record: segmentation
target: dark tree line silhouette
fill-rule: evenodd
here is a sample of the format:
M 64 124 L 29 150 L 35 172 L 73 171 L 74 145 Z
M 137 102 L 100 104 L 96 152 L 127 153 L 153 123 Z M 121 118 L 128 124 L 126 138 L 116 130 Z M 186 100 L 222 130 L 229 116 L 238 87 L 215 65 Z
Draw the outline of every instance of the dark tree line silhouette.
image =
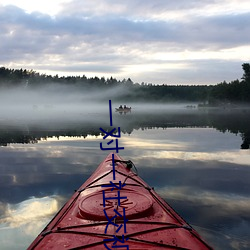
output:
M 122 87 L 127 90 L 119 94 L 119 100 L 164 102 L 177 101 L 190 101 L 207 103 L 206 105 L 214 106 L 223 105 L 230 103 L 250 103 L 250 63 L 243 63 L 242 68 L 244 73 L 241 79 L 234 80 L 228 83 L 225 81 L 216 85 L 193 85 L 189 86 L 183 85 L 169 85 L 165 84 L 159 85 L 154 85 L 151 83 L 134 83 L 130 78 L 121 80 L 111 77 L 106 79 L 103 77 L 92 77 L 88 78 L 84 75 L 80 76 L 64 76 L 60 77 L 57 75 L 54 76 L 45 74 L 41 74 L 33 70 L 19 69 L 11 69 L 3 67 L 0 68 L 0 87 L 12 87 L 35 88 L 55 84 L 62 84 L 78 88 L 83 91 L 95 90 L 96 89 L 100 90 L 109 89 L 116 87 Z

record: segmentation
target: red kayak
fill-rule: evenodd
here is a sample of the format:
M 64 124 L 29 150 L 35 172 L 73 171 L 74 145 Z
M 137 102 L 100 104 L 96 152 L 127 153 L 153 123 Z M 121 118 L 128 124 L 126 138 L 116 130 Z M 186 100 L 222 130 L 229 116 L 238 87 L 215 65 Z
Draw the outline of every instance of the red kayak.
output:
M 174 211 L 172 207 L 165 202 L 159 195 L 132 170 L 134 165 L 131 161 L 125 161 L 116 154 L 109 154 L 92 175 L 76 192 L 32 243 L 28 249 L 119 249 L 155 249 L 212 249 L 189 224 Z

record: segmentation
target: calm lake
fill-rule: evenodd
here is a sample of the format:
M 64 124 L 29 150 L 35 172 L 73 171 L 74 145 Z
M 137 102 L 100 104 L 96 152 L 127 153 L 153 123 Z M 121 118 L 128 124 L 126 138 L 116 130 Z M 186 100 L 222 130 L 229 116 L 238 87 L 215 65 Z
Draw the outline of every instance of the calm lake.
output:
M 216 249 L 250 249 L 250 109 L 201 109 L 179 105 L 170 105 L 150 107 L 135 104 L 131 113 L 123 114 L 118 113 L 113 110 L 113 127 L 120 127 L 122 132 L 119 144 L 126 148 L 120 151 L 120 155 L 126 160 L 131 159 L 137 168 L 139 175 L 151 186 L 189 223 L 201 234 L 208 243 Z M 109 152 L 100 150 L 100 143 L 103 139 L 98 128 L 109 129 L 109 113 L 108 104 L 99 109 L 81 112 L 73 109 L 63 110 L 57 110 L 53 107 L 33 107 L 12 116 L 10 112 L 0 119 L 0 249 L 25 249 L 79 186 L 87 179 Z

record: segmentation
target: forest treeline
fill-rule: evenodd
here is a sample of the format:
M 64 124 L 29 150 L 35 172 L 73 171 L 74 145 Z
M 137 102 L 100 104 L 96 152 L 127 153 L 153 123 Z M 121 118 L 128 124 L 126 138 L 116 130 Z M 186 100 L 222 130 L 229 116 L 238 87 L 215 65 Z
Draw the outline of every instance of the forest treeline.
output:
M 64 85 L 77 88 L 85 93 L 91 90 L 96 90 L 100 91 L 113 89 L 117 86 L 120 91 L 117 100 L 123 101 L 124 100 L 132 102 L 136 101 L 163 102 L 181 101 L 200 102 L 210 105 L 222 105 L 230 103 L 250 103 L 250 64 L 247 63 L 242 64 L 243 74 L 242 78 L 228 82 L 224 81 L 215 85 L 168 85 L 164 84 L 160 85 L 156 85 L 149 83 L 134 83 L 130 78 L 121 80 L 111 77 L 106 79 L 103 77 L 92 77 L 88 78 L 84 75 L 80 76 L 64 76 L 60 77 L 57 75 L 54 76 L 45 74 L 41 74 L 33 70 L 19 69 L 11 69 L 3 67 L 0 67 L 0 87 L 7 88 L 12 87 L 18 87 L 30 89 L 33 89 L 53 84 Z M 114 95 L 111 99 L 115 99 Z

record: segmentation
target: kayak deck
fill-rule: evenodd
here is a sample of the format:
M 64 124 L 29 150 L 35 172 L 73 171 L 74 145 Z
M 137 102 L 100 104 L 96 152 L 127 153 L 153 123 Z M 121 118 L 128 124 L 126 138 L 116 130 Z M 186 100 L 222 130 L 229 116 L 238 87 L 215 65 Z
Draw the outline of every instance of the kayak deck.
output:
M 197 232 L 186 222 L 149 186 L 134 172 L 131 169 L 131 162 L 127 162 L 114 153 L 115 169 L 113 173 L 112 154 L 109 154 L 106 159 L 102 162 L 90 178 L 76 191 L 72 197 L 38 236 L 28 249 L 134 249 L 213 249 L 203 241 Z M 115 173 L 115 181 L 113 179 Z

